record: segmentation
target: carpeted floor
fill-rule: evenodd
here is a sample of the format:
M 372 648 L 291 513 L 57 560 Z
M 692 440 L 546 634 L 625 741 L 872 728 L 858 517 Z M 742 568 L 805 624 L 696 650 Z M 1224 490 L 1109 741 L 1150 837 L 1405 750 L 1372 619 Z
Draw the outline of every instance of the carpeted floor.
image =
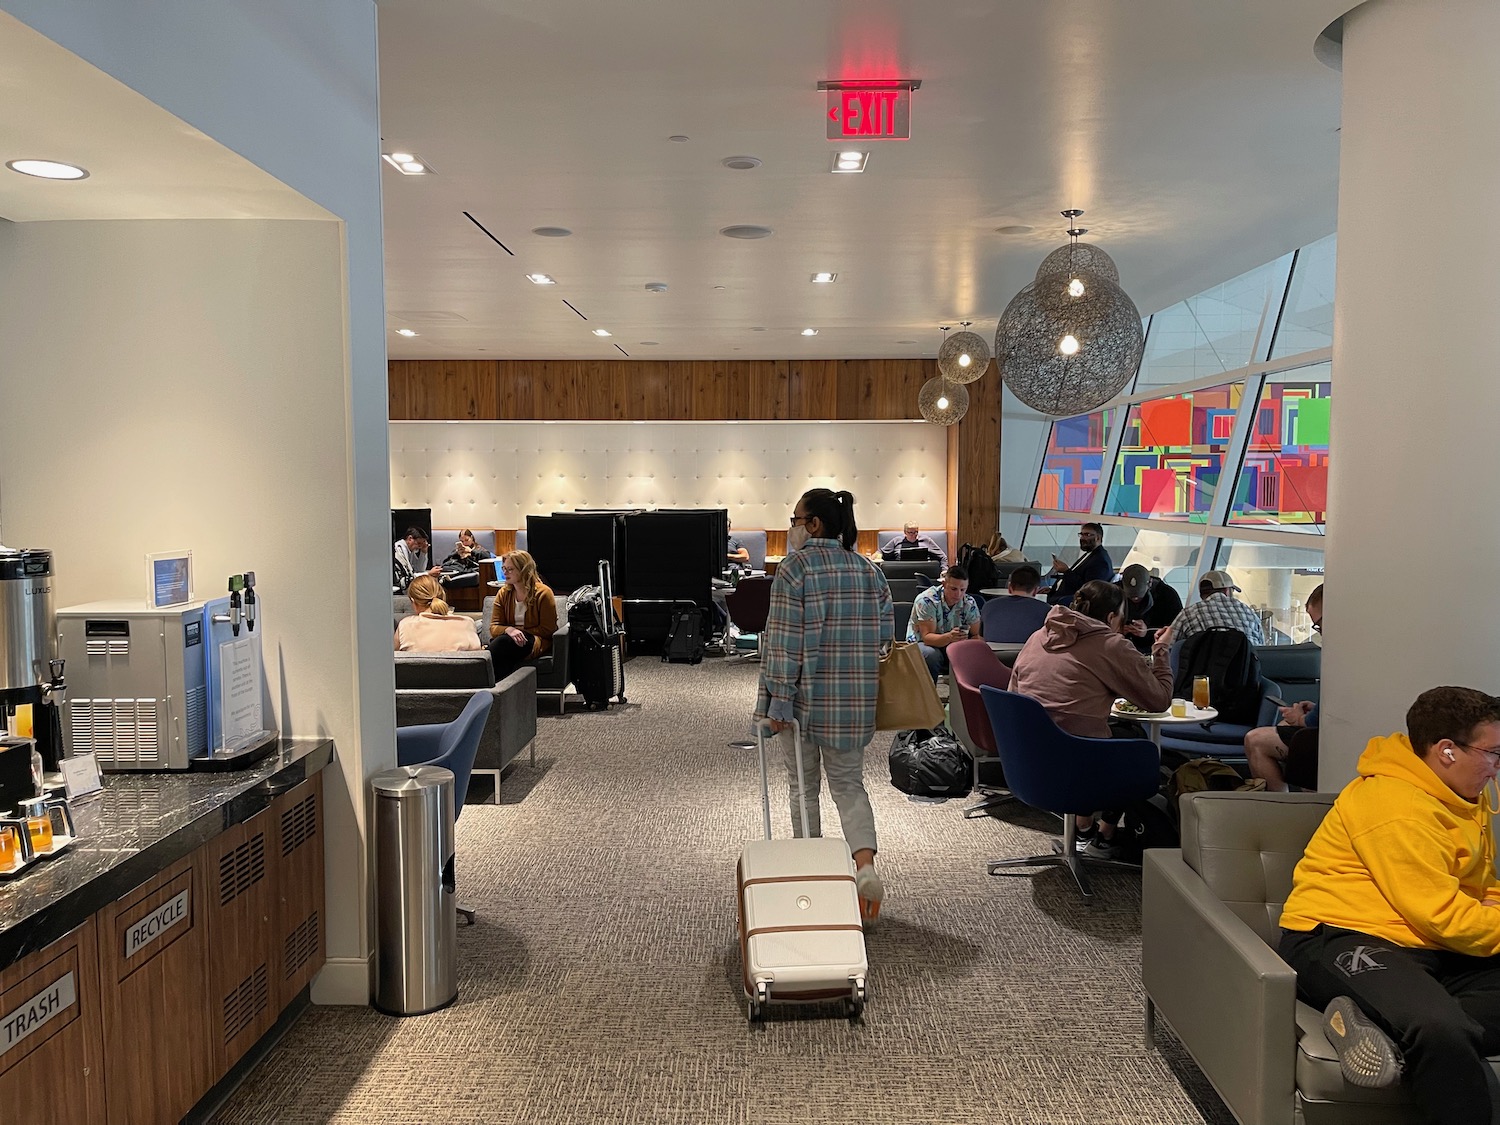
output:
M 1228 1113 L 1169 1035 L 1157 1053 L 1142 1049 L 1139 977 L 1139 878 L 1134 872 L 1100 871 L 1088 905 L 1061 869 L 1009 878 L 986 876 L 985 859 L 1045 851 L 1048 819 L 1019 807 L 997 819 L 964 821 L 960 802 L 915 805 L 888 785 L 884 735 L 871 745 L 866 774 L 876 811 L 887 897 L 879 929 L 869 940 L 871 999 L 861 1026 L 823 1010 L 777 1009 L 764 1027 L 747 1028 L 740 988 L 732 873 L 738 849 L 761 830 L 755 754 L 725 746 L 746 734 L 758 667 L 711 660 L 692 668 L 641 657 L 627 664 L 628 706 L 541 719 L 537 767 L 519 764 L 506 777 L 500 806 L 467 806 L 458 827 L 460 890 L 480 914 L 476 927 L 459 929 L 461 996 L 447 1011 L 399 1021 L 368 1009 L 320 1008 L 309 1011 L 214 1119 L 218 1122 L 788 1123 L 1233 1123 Z M 771 775 L 778 833 L 787 832 L 785 774 L 778 766 Z M 837 833 L 837 816 L 825 794 L 825 831 Z

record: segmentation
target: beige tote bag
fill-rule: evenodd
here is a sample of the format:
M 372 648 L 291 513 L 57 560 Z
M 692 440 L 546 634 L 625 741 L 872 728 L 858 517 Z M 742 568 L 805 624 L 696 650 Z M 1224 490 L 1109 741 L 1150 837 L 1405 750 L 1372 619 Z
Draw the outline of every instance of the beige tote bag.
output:
M 945 721 L 945 713 L 918 644 L 897 641 L 879 663 L 879 677 L 876 710 L 876 729 L 882 731 L 897 731 L 935 728 Z

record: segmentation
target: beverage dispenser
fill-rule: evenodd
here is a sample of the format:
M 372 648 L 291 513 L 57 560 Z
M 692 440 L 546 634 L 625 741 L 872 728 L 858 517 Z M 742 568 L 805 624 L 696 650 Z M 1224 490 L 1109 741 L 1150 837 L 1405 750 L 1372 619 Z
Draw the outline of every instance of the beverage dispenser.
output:
M 30 706 L 32 731 L 26 731 L 22 722 L 20 733 L 35 739 L 46 770 L 55 770 L 64 749 L 58 708 L 66 691 L 62 660 L 57 658 L 52 581 L 52 552 L 44 549 L 0 550 L 0 705 L 6 727 L 22 705 Z

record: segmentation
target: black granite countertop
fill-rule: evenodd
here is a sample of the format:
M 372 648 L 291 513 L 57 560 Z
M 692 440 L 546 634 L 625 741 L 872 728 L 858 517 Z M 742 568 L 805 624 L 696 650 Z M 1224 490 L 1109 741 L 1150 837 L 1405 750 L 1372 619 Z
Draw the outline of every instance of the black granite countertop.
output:
M 78 835 L 76 842 L 60 856 L 38 861 L 20 875 L 0 883 L 0 969 L 70 932 L 93 914 L 189 854 L 204 843 L 268 807 L 274 798 L 332 763 L 335 745 L 328 739 L 283 739 L 275 752 L 249 769 L 219 772 L 135 773 L 105 775 L 103 792 L 73 801 L 73 815 Z

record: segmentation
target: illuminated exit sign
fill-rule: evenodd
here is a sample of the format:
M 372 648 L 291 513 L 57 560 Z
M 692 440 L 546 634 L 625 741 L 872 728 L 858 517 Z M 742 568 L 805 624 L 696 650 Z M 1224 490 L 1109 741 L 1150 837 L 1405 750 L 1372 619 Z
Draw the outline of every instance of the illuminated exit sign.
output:
M 828 140 L 910 139 L 910 92 L 920 87 L 920 80 L 903 80 L 862 82 L 851 80 L 818 83 L 819 90 L 826 91 L 826 136 Z

